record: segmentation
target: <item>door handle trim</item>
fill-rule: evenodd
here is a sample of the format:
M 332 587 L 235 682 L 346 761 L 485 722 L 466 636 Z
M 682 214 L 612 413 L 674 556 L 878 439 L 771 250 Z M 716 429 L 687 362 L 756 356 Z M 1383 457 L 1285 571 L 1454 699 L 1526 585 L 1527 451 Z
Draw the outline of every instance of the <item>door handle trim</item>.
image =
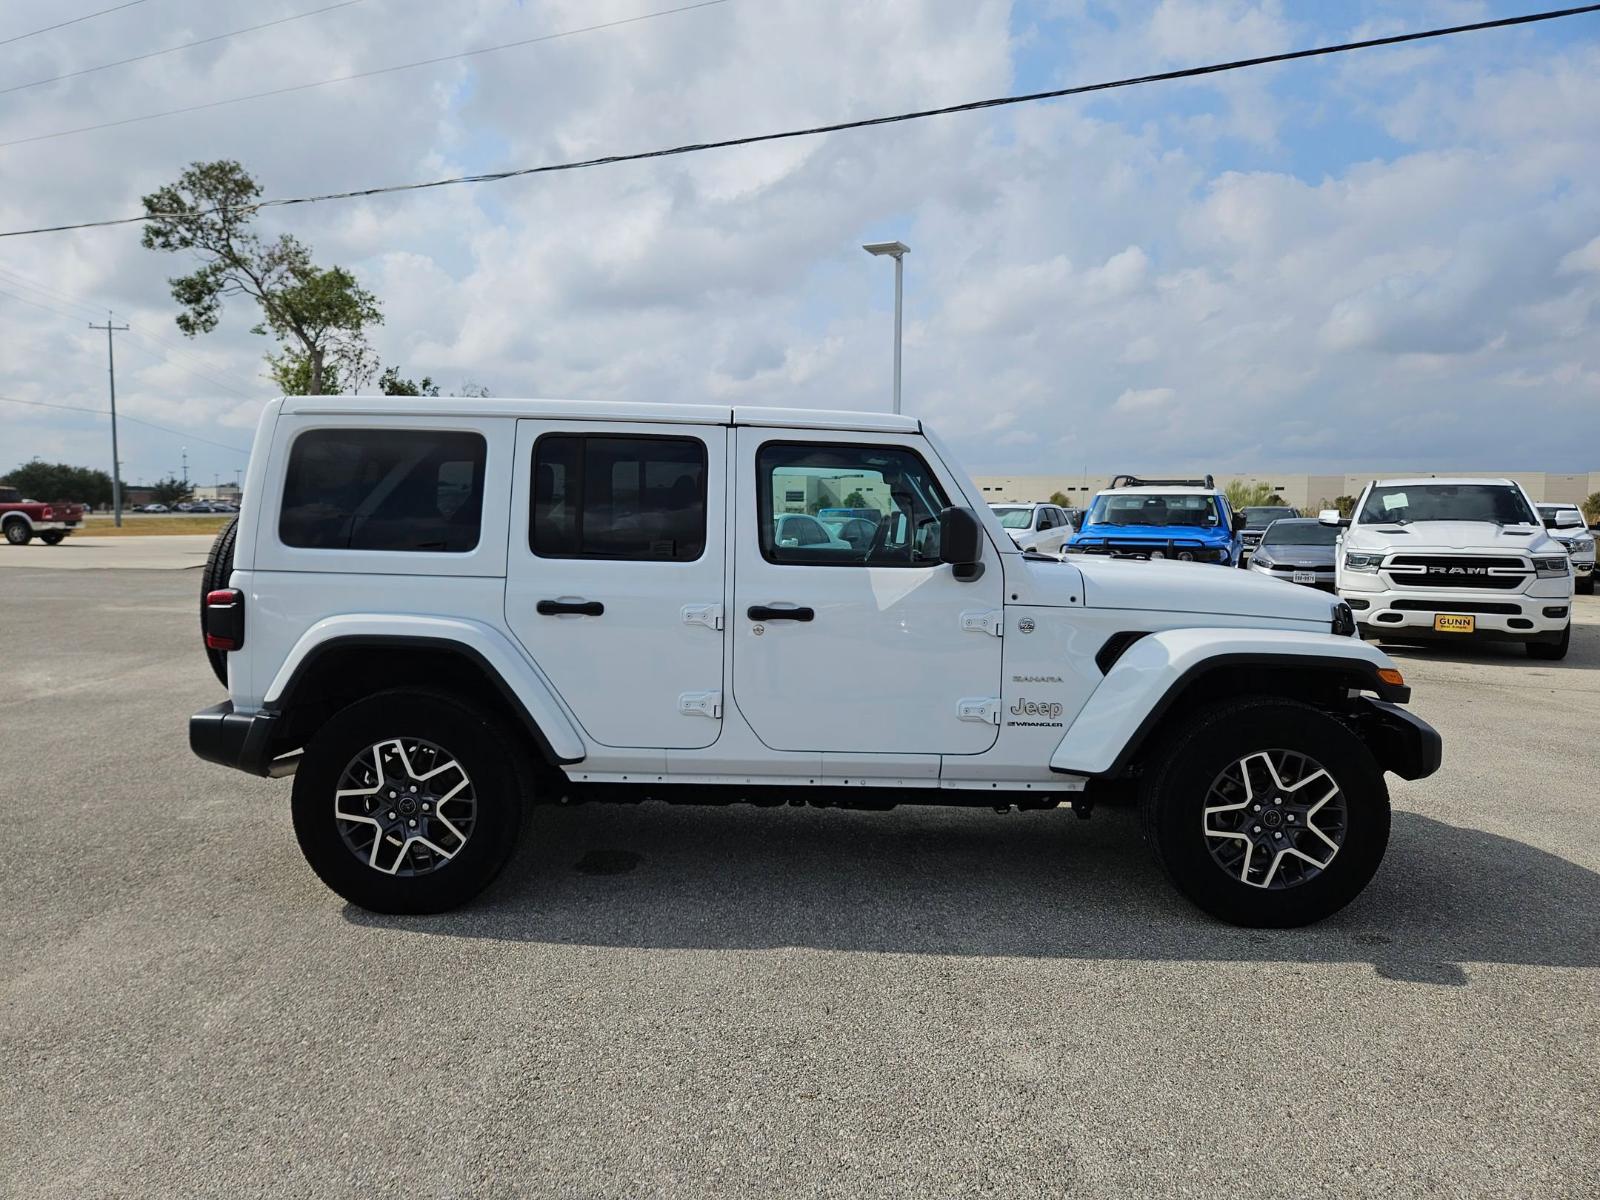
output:
M 748 618 L 753 621 L 765 621 L 788 620 L 803 622 L 811 622 L 814 618 L 814 610 L 809 607 L 782 608 L 760 605 L 752 605 L 747 611 Z
M 537 602 L 535 611 L 541 615 L 563 615 L 570 614 L 588 616 L 601 616 L 604 611 L 603 603 L 596 601 L 564 601 L 545 599 Z

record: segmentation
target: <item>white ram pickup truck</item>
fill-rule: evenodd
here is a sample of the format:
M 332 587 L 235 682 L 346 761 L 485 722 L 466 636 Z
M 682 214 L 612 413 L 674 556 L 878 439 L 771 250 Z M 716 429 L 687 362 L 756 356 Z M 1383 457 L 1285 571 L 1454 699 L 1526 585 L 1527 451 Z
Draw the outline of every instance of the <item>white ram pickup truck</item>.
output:
M 218 538 L 201 589 L 202 636 L 229 698 L 190 719 L 190 745 L 202 758 L 263 776 L 294 775 L 291 807 L 298 840 L 314 872 L 351 903 L 387 912 L 438 912 L 476 895 L 507 862 L 527 803 L 619 799 L 887 808 L 903 803 L 1088 811 L 1108 780 L 1134 783 L 1157 857 L 1183 894 L 1224 921 L 1287 927 L 1320 919 L 1357 896 L 1381 863 L 1391 823 L 1384 771 L 1419 779 L 1440 765 L 1439 736 L 1402 706 L 1410 694 L 1393 662 L 1357 637 L 1349 608 L 1327 596 L 1238 572 L 1201 572 L 1173 563 L 1047 558 L 1020 551 L 942 443 L 916 419 L 871 413 L 541 400 L 295 397 L 269 403 L 257 429 L 239 519 Z M 810 545 L 775 535 L 781 515 L 844 506 L 872 526 L 854 541 Z
M 1529 657 L 1560 660 L 1568 652 L 1574 582 L 1566 547 L 1548 535 L 1534 505 L 1520 486 L 1508 479 L 1420 478 L 1373 481 L 1364 489 L 1348 522 L 1332 509 L 1318 514 L 1324 524 L 1347 526 L 1337 555 L 1336 590 L 1353 611 L 1363 636 L 1393 642 L 1476 639 L 1523 642 Z

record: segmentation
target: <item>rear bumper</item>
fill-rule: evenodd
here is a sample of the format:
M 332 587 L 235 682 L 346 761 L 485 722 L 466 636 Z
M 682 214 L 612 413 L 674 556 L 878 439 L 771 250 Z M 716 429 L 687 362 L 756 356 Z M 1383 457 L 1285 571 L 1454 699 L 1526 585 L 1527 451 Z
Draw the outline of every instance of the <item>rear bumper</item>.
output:
M 1308 572 L 1315 577 L 1311 582 L 1300 584 L 1331 592 L 1335 591 L 1335 572 L 1332 566 L 1324 568 L 1299 568 L 1298 571 L 1303 574 Z M 1248 569 L 1253 573 L 1291 583 L 1296 583 L 1293 577 L 1297 569 L 1293 568 L 1264 567 L 1252 562 Z
M 79 528 L 79 521 L 33 521 L 31 525 L 34 533 L 51 532 L 70 532 Z
M 231 701 L 223 701 L 191 716 L 189 723 L 190 750 L 204 760 L 263 777 L 280 777 L 294 773 L 298 761 L 296 757 L 273 758 L 273 750 L 277 716 L 269 712 L 246 714 L 236 712 Z

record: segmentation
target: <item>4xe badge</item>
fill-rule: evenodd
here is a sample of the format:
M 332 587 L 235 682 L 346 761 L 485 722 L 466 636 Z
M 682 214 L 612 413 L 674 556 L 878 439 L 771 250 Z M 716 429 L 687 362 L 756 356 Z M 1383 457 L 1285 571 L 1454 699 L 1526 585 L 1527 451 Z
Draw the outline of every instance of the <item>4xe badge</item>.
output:
M 1036 627 L 1034 619 L 1030 617 L 1024 616 L 1017 622 L 1017 627 L 1020 632 L 1026 634 L 1032 633 Z

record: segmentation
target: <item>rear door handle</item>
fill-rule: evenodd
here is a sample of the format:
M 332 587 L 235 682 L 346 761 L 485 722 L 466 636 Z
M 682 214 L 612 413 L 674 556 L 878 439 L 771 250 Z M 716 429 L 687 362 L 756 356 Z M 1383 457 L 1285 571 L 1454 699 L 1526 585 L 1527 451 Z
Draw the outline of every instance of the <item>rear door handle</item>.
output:
M 537 602 L 536 610 L 539 615 L 554 615 L 573 614 L 589 616 L 599 616 L 603 614 L 604 608 L 603 604 L 597 601 L 562 601 L 546 599 Z
M 766 621 L 789 620 L 804 622 L 811 622 L 814 618 L 814 610 L 809 607 L 780 608 L 756 605 L 749 608 L 747 614 L 751 621 Z

